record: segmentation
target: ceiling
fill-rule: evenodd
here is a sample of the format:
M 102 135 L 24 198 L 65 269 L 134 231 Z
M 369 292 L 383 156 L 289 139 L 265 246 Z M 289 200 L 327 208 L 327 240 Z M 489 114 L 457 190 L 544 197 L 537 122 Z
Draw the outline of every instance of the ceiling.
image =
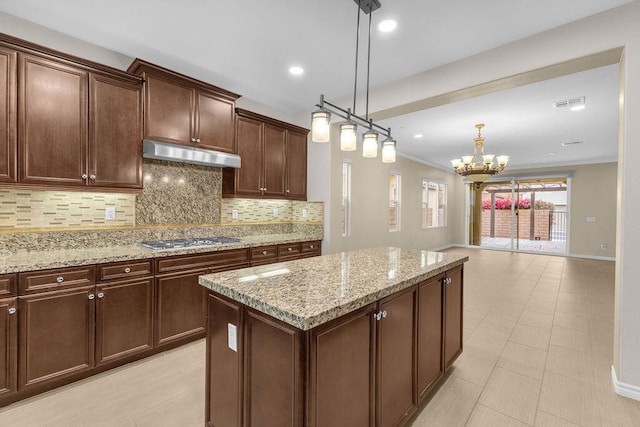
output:
M 241 94 L 245 97 L 291 115 L 310 113 L 322 92 L 331 100 L 347 98 L 353 94 L 356 6 L 353 0 L 273 0 L 266 2 L 251 0 L 136 0 L 59 0 L 48 2 L 37 0 L 0 0 L 0 11 L 19 17 L 132 57 L 139 57 Z M 497 154 L 502 150 L 512 156 L 510 167 L 555 163 L 561 164 L 566 160 L 583 163 L 598 159 L 615 161 L 615 139 L 617 135 L 617 103 L 613 106 L 611 97 L 617 97 L 617 71 L 611 66 L 525 87 L 464 101 L 385 121 L 394 130 L 399 152 L 447 168 L 451 157 L 472 150 L 475 122 L 485 122 L 486 149 Z M 388 18 L 398 20 L 398 27 L 393 33 L 381 33 L 374 28 L 371 52 L 371 95 L 375 97 L 375 87 L 401 79 L 627 3 L 632 0 L 499 0 L 446 2 L 434 0 L 381 0 L 382 7 L 372 14 L 374 24 Z M 587 109 L 575 115 L 550 110 L 550 102 L 573 96 L 587 96 Z M 361 31 L 359 89 L 364 88 L 365 76 L 365 26 Z M 558 144 L 568 140 L 585 140 L 573 159 Z M 291 76 L 287 70 L 293 65 L 303 66 L 305 73 L 299 76 Z M 413 134 L 419 131 L 426 135 L 421 141 L 413 139 Z M 603 152 L 602 146 L 613 143 L 614 151 Z

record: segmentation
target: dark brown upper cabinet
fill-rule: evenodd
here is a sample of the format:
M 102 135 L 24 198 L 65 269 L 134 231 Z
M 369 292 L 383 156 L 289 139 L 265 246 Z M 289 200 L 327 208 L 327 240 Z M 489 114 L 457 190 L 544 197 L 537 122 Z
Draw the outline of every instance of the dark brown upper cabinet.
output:
M 307 144 L 308 130 L 297 126 L 241 109 L 236 109 L 236 137 L 237 153 L 242 159 L 241 167 L 237 169 L 225 168 L 223 172 L 223 197 L 238 197 L 306 200 Z
M 129 68 L 130 72 L 142 76 L 145 82 L 145 114 L 144 137 L 151 140 L 232 153 L 237 153 L 234 139 L 235 101 L 239 95 L 180 74 L 136 58 Z
M 16 52 L 12 50 L 0 46 L 0 182 L 16 182 L 17 177 L 16 168 L 16 148 L 17 144 L 16 127 L 16 110 L 17 106 L 16 99 Z
M 59 52 L 0 33 L 0 113 L 2 120 L 0 143 L 0 182 L 17 183 L 28 187 L 70 189 L 93 187 L 101 190 L 110 188 L 129 192 L 142 190 L 142 82 L 139 77 L 96 63 Z

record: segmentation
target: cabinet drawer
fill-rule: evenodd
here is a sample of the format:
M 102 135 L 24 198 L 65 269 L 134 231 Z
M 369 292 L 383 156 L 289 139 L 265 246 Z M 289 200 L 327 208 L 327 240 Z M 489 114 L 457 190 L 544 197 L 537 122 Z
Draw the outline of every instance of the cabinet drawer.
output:
M 248 249 L 238 249 L 236 250 L 222 251 L 197 255 L 192 255 L 171 257 L 163 259 L 159 259 L 157 262 L 156 274 L 160 274 L 169 273 L 182 270 L 205 268 L 223 269 L 229 267 L 241 267 L 248 264 Z
M 19 293 L 22 295 L 57 290 L 93 285 L 95 281 L 95 269 L 93 265 L 92 266 L 75 268 L 66 268 L 40 271 L 25 273 L 19 273 Z
M 307 257 L 320 255 L 321 253 L 321 242 L 319 241 L 313 241 L 309 242 L 305 242 L 301 243 L 301 253 L 303 257 Z
M 259 263 L 268 262 L 277 262 L 278 253 L 277 246 L 273 245 L 274 246 L 264 246 L 251 249 L 251 263 L 261 262 Z
M 17 292 L 16 284 L 17 282 L 16 278 L 17 274 L 7 274 L 5 275 L 0 275 L 0 298 L 4 298 L 9 297 L 16 296 Z
M 152 275 L 152 260 L 140 260 L 138 261 L 132 261 L 99 265 L 97 266 L 98 270 L 97 279 L 100 282 L 104 281 L 117 280 L 132 278 L 138 278 Z
M 300 254 L 300 250 L 301 246 L 300 243 L 293 243 L 295 244 L 278 245 L 278 259 L 285 259 L 298 258 Z

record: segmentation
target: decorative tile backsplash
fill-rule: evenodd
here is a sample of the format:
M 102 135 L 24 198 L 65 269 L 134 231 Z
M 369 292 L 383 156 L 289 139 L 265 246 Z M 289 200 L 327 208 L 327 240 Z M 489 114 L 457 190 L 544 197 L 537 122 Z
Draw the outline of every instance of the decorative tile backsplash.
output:
M 26 190 L 0 189 L 0 229 L 45 228 L 107 227 L 120 226 L 131 226 L 135 224 L 135 196 L 126 194 Z M 116 208 L 116 220 L 105 220 L 105 208 Z
M 226 224 L 257 223 L 284 222 L 322 222 L 324 217 L 323 202 L 309 202 L 299 201 L 277 200 L 245 199 L 222 199 L 221 216 L 221 223 Z M 237 218 L 233 218 L 233 210 L 237 211 Z M 306 210 L 306 217 L 304 214 L 303 210 Z

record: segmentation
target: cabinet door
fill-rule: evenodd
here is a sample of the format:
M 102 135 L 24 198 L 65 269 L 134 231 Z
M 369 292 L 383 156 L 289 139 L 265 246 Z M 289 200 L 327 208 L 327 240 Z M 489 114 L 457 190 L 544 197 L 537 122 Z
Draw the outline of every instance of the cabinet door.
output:
M 443 375 L 442 349 L 442 275 L 418 284 L 418 315 L 417 338 L 417 386 L 419 401 L 421 401 Z
M 402 425 L 416 409 L 417 401 L 415 382 L 416 360 L 416 342 L 415 338 L 416 324 L 415 308 L 416 300 L 416 287 L 412 287 L 404 291 L 397 293 L 380 301 L 379 310 L 383 317 L 377 322 L 377 353 L 376 410 L 377 426 L 382 427 Z
M 304 425 L 304 381 L 303 362 L 304 358 L 303 343 L 303 334 L 301 330 L 248 308 L 245 312 L 244 324 L 244 426 L 282 427 L 295 427 Z
M 286 151 L 286 130 L 282 128 L 266 124 L 264 126 L 264 185 L 265 189 L 264 194 L 267 197 L 276 197 L 281 198 L 286 195 L 285 188 L 285 173 Z
M 96 365 L 107 363 L 140 352 L 153 348 L 153 277 L 143 280 L 97 285 L 96 324 Z
M 89 179 L 87 183 L 91 186 L 133 188 L 142 188 L 142 84 L 123 81 L 92 74 L 90 78 L 89 155 Z
M 18 326 L 16 310 L 16 298 L 11 298 L 7 299 L 0 299 L 0 398 L 16 391 L 17 387 L 17 336 Z
M 306 188 L 307 180 L 307 134 L 303 134 L 290 131 L 287 132 L 286 173 L 287 179 L 286 194 L 288 198 L 299 200 L 306 200 L 307 194 Z
M 23 390 L 91 369 L 94 361 L 94 341 L 95 319 L 94 286 L 19 297 L 19 320 L 20 324 L 19 337 L 19 388 Z
M 462 320 L 463 298 L 463 268 L 461 266 L 448 271 L 445 275 L 445 281 L 449 283 L 444 284 L 444 352 L 445 372 L 455 360 L 462 352 L 463 340 L 463 325 Z
M 375 320 L 373 315 L 376 305 L 372 304 L 313 329 L 310 333 L 309 378 L 308 407 L 308 426 L 313 427 L 335 427 L 374 426 L 374 364 Z
M 17 145 L 16 124 L 17 126 L 16 111 L 17 107 L 16 100 L 16 52 L 2 47 L 0 47 L 0 182 L 16 182 L 16 149 Z
M 87 173 L 86 161 L 87 137 L 87 98 L 88 75 L 86 71 L 41 58 L 19 53 L 19 92 L 20 96 L 18 126 L 18 137 L 20 166 L 19 171 L 21 183 L 72 185 L 85 186 L 87 180 L 82 177 Z
M 153 74 L 145 74 L 145 128 L 144 137 L 149 139 L 191 146 L 194 110 L 194 89 L 177 81 L 163 78 Z
M 226 100 L 212 94 L 202 91 L 196 91 L 196 110 L 198 113 L 196 116 L 196 129 L 195 136 L 199 141 L 197 146 L 201 148 L 232 153 L 236 152 L 234 136 L 234 131 L 235 113 L 234 102 Z
M 238 153 L 241 158 L 241 168 L 237 169 L 233 169 L 227 168 L 223 169 L 224 177 L 226 181 L 225 186 L 230 185 L 229 192 L 240 193 L 249 197 L 261 196 L 263 184 L 262 178 L 263 174 L 263 147 L 262 143 L 263 133 L 263 126 L 261 122 L 251 119 L 242 117 L 238 117 L 236 124 L 236 137 Z
M 207 269 L 186 272 L 169 276 L 161 276 L 156 278 L 156 302 L 155 325 L 155 345 L 161 345 L 187 338 L 198 336 L 204 337 L 205 332 L 206 300 L 205 288 L 198 284 L 198 276 L 207 273 Z

